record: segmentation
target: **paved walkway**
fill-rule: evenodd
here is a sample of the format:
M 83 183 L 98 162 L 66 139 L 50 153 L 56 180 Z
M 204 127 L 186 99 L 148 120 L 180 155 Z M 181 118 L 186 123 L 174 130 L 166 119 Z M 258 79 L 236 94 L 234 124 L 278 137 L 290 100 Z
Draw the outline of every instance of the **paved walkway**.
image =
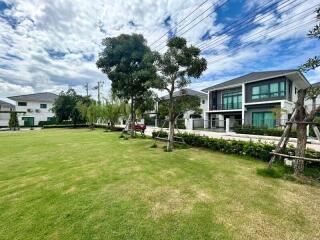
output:
M 258 142 L 258 141 L 277 144 L 281 137 L 269 136 L 255 135 L 239 134 L 231 132 L 230 133 L 220 132 L 207 131 L 191 130 L 178 130 L 183 133 L 184 132 L 191 133 L 202 136 L 207 136 L 211 138 L 221 138 L 229 140 L 234 140 L 253 141 Z M 307 148 L 310 148 L 315 150 L 320 151 L 320 141 L 316 140 L 311 139 L 313 140 L 308 140 Z M 147 128 L 145 132 L 146 135 L 151 136 L 153 131 L 158 131 L 161 129 L 155 127 L 147 126 Z M 289 144 L 296 146 L 296 139 L 294 138 L 290 138 Z M 162 130 L 167 131 L 167 128 Z

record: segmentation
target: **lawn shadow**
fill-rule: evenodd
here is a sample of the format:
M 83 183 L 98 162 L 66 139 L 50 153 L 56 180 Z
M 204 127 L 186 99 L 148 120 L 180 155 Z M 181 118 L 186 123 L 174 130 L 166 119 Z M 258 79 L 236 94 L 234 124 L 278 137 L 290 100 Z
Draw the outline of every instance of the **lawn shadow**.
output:
M 293 170 L 291 168 L 284 166 L 278 164 L 271 168 L 267 167 L 263 168 L 257 168 L 256 173 L 257 171 L 257 175 L 259 175 L 263 177 L 278 179 L 282 179 L 291 181 L 295 181 L 297 179 L 291 174 L 293 174 Z

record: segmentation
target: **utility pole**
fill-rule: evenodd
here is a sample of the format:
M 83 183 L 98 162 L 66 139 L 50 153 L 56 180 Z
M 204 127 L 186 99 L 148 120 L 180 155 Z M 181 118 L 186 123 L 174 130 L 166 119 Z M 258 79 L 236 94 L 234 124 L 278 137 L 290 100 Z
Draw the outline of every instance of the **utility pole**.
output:
M 98 81 L 97 86 L 94 87 L 93 90 L 97 90 L 98 96 L 98 104 L 100 105 L 101 104 L 100 97 L 100 89 L 101 89 L 103 85 L 103 81 Z
M 88 98 L 89 94 L 89 88 L 88 81 L 84 86 L 84 87 L 86 91 L 86 95 Z

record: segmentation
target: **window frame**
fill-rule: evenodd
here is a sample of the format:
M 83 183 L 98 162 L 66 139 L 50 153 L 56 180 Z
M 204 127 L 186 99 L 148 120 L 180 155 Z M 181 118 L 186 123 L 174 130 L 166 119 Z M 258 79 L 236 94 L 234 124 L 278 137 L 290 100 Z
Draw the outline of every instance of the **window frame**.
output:
M 279 81 L 277 82 L 272 82 L 259 85 L 255 85 L 251 87 L 251 100 L 261 100 L 270 98 L 274 98 L 285 97 L 286 95 L 286 86 L 285 81 Z M 275 86 L 276 85 L 277 87 L 277 91 L 272 91 L 271 93 L 271 86 Z
M 252 126 L 258 127 L 259 128 L 267 126 L 265 127 L 270 128 L 274 128 L 276 124 L 276 120 L 274 118 L 270 119 L 266 119 L 266 115 L 272 114 L 274 116 L 275 114 L 273 112 L 269 111 L 264 111 L 260 112 L 252 112 Z M 255 115 L 259 115 L 261 114 L 262 116 L 262 124 L 257 124 L 254 118 Z M 272 120 L 272 122 L 268 122 L 269 121 Z M 267 120 L 268 120 L 267 122 L 266 121 Z
M 222 108 L 223 110 L 240 109 L 242 106 L 242 92 L 240 91 L 228 91 L 222 93 Z M 235 97 L 238 100 L 234 101 Z
M 40 103 L 40 109 L 47 109 L 47 104 L 43 103 Z M 46 107 L 43 107 L 44 106 Z
M 23 106 L 23 107 L 27 106 L 27 102 L 18 101 L 18 106 Z M 23 104 L 22 105 L 22 103 L 23 103 Z

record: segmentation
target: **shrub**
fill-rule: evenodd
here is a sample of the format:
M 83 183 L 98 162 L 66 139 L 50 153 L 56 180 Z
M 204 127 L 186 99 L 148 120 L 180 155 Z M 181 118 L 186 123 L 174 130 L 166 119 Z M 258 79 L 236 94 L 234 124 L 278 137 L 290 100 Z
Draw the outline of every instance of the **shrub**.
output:
M 43 127 L 45 125 L 56 125 L 56 121 L 39 121 L 38 126 Z
M 17 115 L 17 113 L 12 111 L 10 114 L 9 124 L 8 124 L 10 129 L 12 129 L 16 130 L 16 128 L 19 128 L 19 123 Z
M 194 135 L 196 134 L 181 133 L 183 134 L 177 134 L 177 136 L 183 137 L 184 141 L 190 146 L 201 147 L 207 148 L 216 151 L 218 151 L 229 154 L 235 154 L 244 155 L 252 157 L 266 161 L 269 161 L 271 156 L 270 152 L 274 151 L 276 146 L 274 144 L 270 144 L 259 142 L 248 141 L 234 140 L 227 140 L 223 139 L 211 138 L 204 136 Z M 310 149 L 306 149 L 306 157 L 313 158 L 320 158 L 320 152 Z M 161 132 L 153 132 L 152 137 L 154 138 L 158 136 L 162 138 L 168 137 L 167 132 Z M 286 148 L 285 153 L 288 154 L 294 154 L 294 147 L 290 145 Z M 311 165 L 315 163 L 313 163 L 306 163 Z
M 249 125 L 245 125 L 243 126 L 239 126 L 234 128 L 235 133 L 244 134 L 260 135 L 273 136 L 282 136 L 284 129 L 275 128 L 257 127 Z M 291 137 L 297 137 L 297 133 L 295 131 L 291 131 L 290 136 Z

